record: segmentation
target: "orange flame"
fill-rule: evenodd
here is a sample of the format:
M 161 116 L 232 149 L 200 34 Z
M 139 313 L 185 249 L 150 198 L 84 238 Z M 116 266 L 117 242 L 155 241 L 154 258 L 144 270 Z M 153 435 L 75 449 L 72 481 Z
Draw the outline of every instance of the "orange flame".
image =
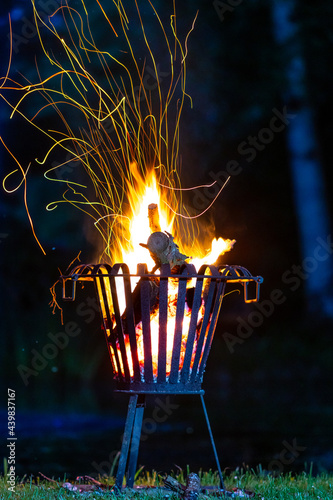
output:
M 129 267 L 131 272 L 135 274 L 138 263 L 146 263 L 149 269 L 153 268 L 154 262 L 146 249 L 140 246 L 140 243 L 146 243 L 150 234 L 150 230 L 148 222 L 148 206 L 153 203 L 158 206 L 159 219 L 161 230 L 176 236 L 176 243 L 180 246 L 180 251 L 190 256 L 188 262 L 193 263 L 198 270 L 204 264 L 214 264 L 220 256 L 226 252 L 231 250 L 236 240 L 217 238 L 213 238 L 209 249 L 205 249 L 198 240 L 195 245 L 189 239 L 192 237 L 185 231 L 181 235 L 179 228 L 175 227 L 176 217 L 164 201 L 162 193 L 159 187 L 153 169 L 144 181 L 139 174 L 136 164 L 132 162 L 131 169 L 136 181 L 132 184 L 127 182 L 126 193 L 129 207 L 126 216 L 126 224 L 116 227 L 114 237 L 118 239 L 119 244 L 118 249 L 113 252 L 113 262 L 125 262 Z
M 125 262 L 129 267 L 131 273 L 135 274 L 137 264 L 146 263 L 149 270 L 153 268 L 154 262 L 145 248 L 141 247 L 139 243 L 146 243 L 150 233 L 148 221 L 148 204 L 156 203 L 159 209 L 161 230 L 165 230 L 172 234 L 175 216 L 163 202 L 163 198 L 154 175 L 153 170 L 145 182 L 139 176 L 133 185 L 127 184 L 127 195 L 129 208 L 127 219 L 128 237 L 118 237 L 125 242 L 119 248 L 118 262 Z M 168 299 L 167 331 L 166 366 L 166 376 L 170 375 L 175 333 L 178 280 L 169 278 Z M 189 260 L 198 270 L 202 264 L 214 264 L 220 255 L 231 249 L 236 240 L 225 240 L 221 238 L 214 238 L 211 243 L 211 248 L 202 255 L 203 249 L 198 246 L 198 252 Z M 159 312 L 158 308 L 151 313 L 150 320 L 153 373 L 157 377 L 158 361 L 159 323 Z M 182 336 L 179 368 L 182 369 L 191 317 L 191 310 L 186 303 L 182 328 Z M 142 324 L 140 321 L 136 326 L 136 334 L 138 354 L 140 369 L 144 370 L 144 353 L 142 329 Z M 117 292 L 121 314 L 125 311 L 126 307 L 122 280 L 118 280 L 117 287 Z M 134 373 L 131 349 L 129 339 L 125 335 L 125 344 L 128 367 L 132 377 Z M 117 374 L 117 366 L 113 348 L 110 344 L 111 358 L 113 362 L 114 370 Z M 197 323 L 199 326 L 204 314 L 204 308 L 202 304 L 198 316 Z M 179 242 L 181 252 L 183 247 L 194 247 L 188 244 L 187 238 Z M 119 350 L 120 369 L 124 376 L 124 368 Z M 108 300 L 111 308 L 111 291 L 107 289 Z M 140 278 L 132 278 L 133 289 Z M 101 308 L 105 307 L 102 295 L 100 290 Z M 137 175 L 136 165 L 132 164 L 131 169 Z M 189 280 L 187 287 L 193 286 L 193 280 Z M 194 358 L 195 350 L 194 351 L 192 362 Z

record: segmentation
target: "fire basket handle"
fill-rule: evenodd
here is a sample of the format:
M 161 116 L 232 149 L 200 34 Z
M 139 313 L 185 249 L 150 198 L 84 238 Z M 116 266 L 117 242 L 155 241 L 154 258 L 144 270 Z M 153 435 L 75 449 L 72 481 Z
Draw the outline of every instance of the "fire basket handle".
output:
M 73 301 L 75 300 L 76 290 L 76 284 L 79 278 L 79 274 L 74 274 L 68 279 L 63 279 L 62 298 L 62 300 L 67 301 Z M 66 289 L 66 285 L 67 281 L 70 281 L 71 285 L 71 293 L 67 296 Z
M 261 284 L 263 280 L 262 278 L 257 278 L 259 279 L 255 280 L 256 286 L 256 290 L 255 297 L 253 298 L 249 298 L 249 293 L 248 286 L 250 282 L 251 281 L 247 281 L 243 283 L 244 289 L 244 302 L 247 303 L 259 302 L 260 288 L 260 284 Z

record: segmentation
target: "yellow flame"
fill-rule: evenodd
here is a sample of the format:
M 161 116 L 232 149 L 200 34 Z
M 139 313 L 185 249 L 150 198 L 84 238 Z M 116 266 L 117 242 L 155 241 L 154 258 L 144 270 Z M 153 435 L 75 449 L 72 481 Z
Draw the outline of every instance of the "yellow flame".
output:
M 136 164 L 132 162 L 131 169 L 134 179 L 133 184 L 128 182 L 126 188 L 128 203 L 128 209 L 126 213 L 126 235 L 121 238 L 119 232 L 119 253 L 113 256 L 116 262 L 125 262 L 129 267 L 131 272 L 135 275 L 137 263 L 146 263 L 149 269 L 153 269 L 154 263 L 147 250 L 140 245 L 140 243 L 146 243 L 150 234 L 148 218 L 148 207 L 151 203 L 158 205 L 159 220 L 162 231 L 166 231 L 171 234 L 177 234 L 177 228 L 174 224 L 176 217 L 174 213 L 169 209 L 168 204 L 164 203 L 163 195 L 158 186 L 154 171 L 153 169 L 145 180 L 140 177 Z M 222 254 L 231 250 L 236 240 L 224 239 L 221 237 L 212 239 L 210 248 L 205 249 L 199 239 L 194 246 L 189 240 L 189 236 L 185 231 L 182 236 L 178 230 L 178 240 L 175 242 L 180 246 L 180 251 L 189 256 L 188 262 L 194 264 L 197 270 L 204 264 L 214 264 Z M 124 228 L 125 224 L 121 226 Z
M 146 243 L 150 233 L 148 218 L 148 206 L 156 203 L 159 207 L 159 216 L 161 229 L 171 232 L 174 218 L 173 214 L 164 209 L 161 203 L 161 196 L 153 170 L 144 181 L 140 176 L 136 164 L 132 162 L 131 169 L 134 179 L 132 184 L 128 182 L 126 189 L 126 195 L 128 202 L 128 210 L 126 214 L 128 218 L 128 224 L 127 237 L 122 238 L 124 242 L 120 247 L 120 254 L 117 261 L 125 262 L 134 274 L 136 270 L 137 263 L 147 263 L 150 270 L 154 264 L 147 250 L 140 245 L 140 243 Z

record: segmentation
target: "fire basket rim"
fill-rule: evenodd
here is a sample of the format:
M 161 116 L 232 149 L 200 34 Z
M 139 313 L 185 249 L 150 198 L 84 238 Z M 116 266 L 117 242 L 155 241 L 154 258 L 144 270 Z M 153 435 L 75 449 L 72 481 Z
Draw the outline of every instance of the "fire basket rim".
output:
M 89 263 L 91 264 L 81 264 L 75 267 L 67 274 L 62 274 L 59 279 L 69 279 L 78 280 L 82 277 L 86 278 L 90 277 L 93 278 L 102 275 L 105 277 L 156 277 L 163 279 L 172 278 L 186 279 L 193 278 L 205 278 L 209 277 L 210 279 L 234 282 L 256 281 L 261 284 L 264 279 L 260 276 L 254 276 L 243 266 L 233 264 L 233 265 L 226 264 L 217 266 L 213 264 L 208 264 L 202 265 L 198 272 L 193 264 L 188 263 L 181 265 L 180 271 L 188 270 L 188 273 L 181 272 L 172 274 L 169 264 L 163 264 L 164 269 L 169 268 L 171 273 L 159 274 L 148 272 L 146 264 L 138 264 L 138 268 L 137 273 L 130 272 L 127 263 L 121 263 L 109 264 L 105 263 L 97 264 Z M 218 273 L 210 275 L 199 271 L 208 269 L 218 271 Z M 124 267 L 127 268 L 128 272 L 119 273 L 118 270 Z M 103 272 L 101 269 L 109 270 L 110 272 Z M 112 272 L 113 268 L 117 272 Z
M 163 272 L 159 274 L 148 272 L 147 264 L 138 264 L 136 274 L 130 272 L 127 263 L 120 263 L 112 264 L 102 263 L 100 264 L 81 264 L 73 268 L 68 274 L 64 274 L 59 277 L 63 285 L 62 300 L 67 301 L 74 301 L 76 292 L 76 283 L 79 281 L 94 281 L 98 278 L 157 278 L 161 280 L 176 279 L 182 280 L 197 279 L 209 279 L 213 281 L 229 283 L 241 283 L 244 287 L 244 300 L 246 304 L 259 301 L 259 290 L 264 278 L 260 276 L 253 276 L 244 266 L 226 264 L 217 266 L 213 265 L 202 265 L 198 272 L 193 264 L 187 263 L 182 265 L 178 274 L 172 274 L 171 269 L 169 264 L 162 264 Z M 248 284 L 252 282 L 256 284 L 255 297 L 249 298 Z M 72 284 L 71 294 L 67 295 L 66 288 L 66 282 L 70 280 Z M 211 272 L 211 274 L 204 273 L 208 268 Z M 120 269 L 125 269 L 126 272 L 119 273 Z

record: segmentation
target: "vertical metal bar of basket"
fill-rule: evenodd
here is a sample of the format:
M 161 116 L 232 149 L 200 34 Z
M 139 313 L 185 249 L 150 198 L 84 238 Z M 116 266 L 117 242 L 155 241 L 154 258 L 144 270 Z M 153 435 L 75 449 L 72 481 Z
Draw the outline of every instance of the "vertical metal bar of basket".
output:
M 157 383 L 166 383 L 166 368 L 167 346 L 167 334 L 168 312 L 168 277 L 171 273 L 169 264 L 162 264 L 160 271 L 159 300 L 159 327 L 158 350 L 158 362 Z
M 203 278 L 197 278 L 192 307 L 190 324 L 189 329 L 187 341 L 183 367 L 181 373 L 181 380 L 184 384 L 188 381 L 190 368 L 192 357 L 194 343 L 197 327 L 197 323 L 198 313 L 201 305 L 202 297 Z
M 105 284 L 106 279 L 109 285 L 109 279 L 101 274 L 99 274 L 94 277 L 97 296 L 99 299 L 99 303 L 101 315 L 103 321 L 105 334 L 108 346 L 109 353 L 112 363 L 112 357 L 110 351 L 110 345 L 112 346 L 112 350 L 116 361 L 117 375 L 118 380 L 123 378 L 123 376 L 116 340 L 116 336 L 117 326 L 114 328 L 112 328 L 112 320 L 110 312 L 110 306 L 108 303 Z M 104 304 L 104 310 L 106 315 L 106 319 L 104 318 L 103 309 L 101 302 L 102 300 Z M 107 333 L 108 329 L 110 332 L 110 337 L 108 337 Z M 102 296 L 100 296 L 99 289 L 101 292 Z
M 169 383 L 177 383 L 179 375 L 179 365 L 181 348 L 183 331 L 183 325 L 185 305 L 186 295 L 186 291 L 187 283 L 186 279 L 179 279 L 178 288 L 178 293 L 176 311 L 175 328 L 174 337 L 174 341 L 172 354 L 171 367 L 169 379 Z
M 115 279 L 116 279 L 114 275 L 110 277 L 110 286 L 113 306 L 116 325 L 117 338 L 122 358 L 125 380 L 130 382 L 130 375 L 125 344 L 124 339 L 124 334 L 120 312 L 116 286 Z
M 204 344 L 205 340 L 207 340 L 208 332 L 207 332 L 209 321 L 211 317 L 212 313 L 212 305 L 215 291 L 216 287 L 216 283 L 214 279 L 206 278 L 210 280 L 208 294 L 205 303 L 205 310 L 203 318 L 197 343 L 195 356 L 190 377 L 190 381 L 194 383 L 196 381 L 198 366 L 202 355 L 202 351 Z
M 154 379 L 153 377 L 152 356 L 151 334 L 150 321 L 150 286 L 149 279 L 142 276 L 140 282 L 140 294 L 142 326 L 142 336 L 144 356 L 144 382 L 152 383 Z M 140 264 L 138 267 L 138 272 L 141 271 L 140 274 L 143 274 L 146 270 L 146 266 L 140 267 Z
M 140 380 L 140 369 L 138 357 L 138 353 L 136 337 L 135 326 L 134 312 L 132 296 L 131 290 L 131 286 L 130 277 L 124 275 L 124 288 L 126 308 L 126 323 L 130 344 L 133 367 L 134 380 Z
M 217 280 L 216 287 L 216 296 L 214 304 L 212 313 L 212 317 L 206 341 L 203 354 L 201 360 L 199 371 L 197 377 L 197 381 L 202 379 L 208 357 L 210 350 L 220 310 L 223 298 L 226 285 L 226 282 L 224 281 Z

